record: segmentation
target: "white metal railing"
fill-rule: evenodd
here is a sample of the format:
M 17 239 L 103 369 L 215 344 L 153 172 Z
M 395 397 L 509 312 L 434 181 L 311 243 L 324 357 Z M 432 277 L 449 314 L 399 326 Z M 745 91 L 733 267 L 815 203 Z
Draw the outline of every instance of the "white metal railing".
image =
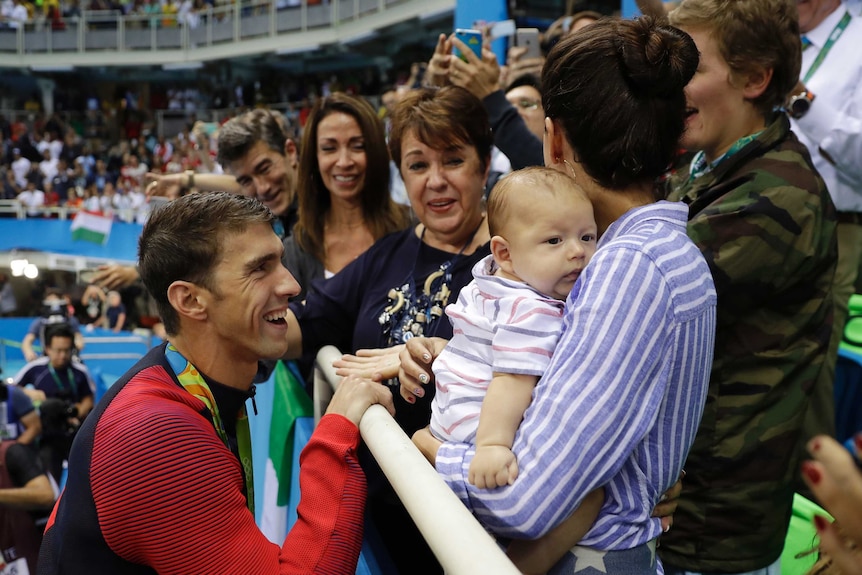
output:
M 473 575 L 477 573 L 493 573 L 501 575 L 519 575 L 519 571 L 505 555 L 498 545 L 448 487 L 382 405 L 375 405 L 370 407 L 361 420 L 359 428 L 363 439 L 448 575 Z M 327 346 L 320 350 L 316 359 L 314 382 L 315 416 L 318 420 L 341 378 L 336 375 L 332 363 L 343 355 L 334 346 Z M 323 392 L 323 399 L 317 394 Z
M 41 69 L 57 69 L 72 65 L 140 64 L 215 59 L 236 55 L 238 46 L 249 43 L 251 53 L 270 50 L 261 48 L 261 40 L 305 33 L 304 40 L 295 46 L 289 44 L 274 48 L 295 51 L 303 45 L 309 46 L 326 38 L 318 36 L 321 31 L 333 31 L 369 16 L 391 11 L 405 17 L 421 15 L 425 9 L 454 8 L 455 0 L 332 0 L 316 1 L 302 0 L 296 4 L 275 0 L 236 0 L 228 4 L 208 7 L 191 16 L 172 14 L 135 14 L 123 15 L 111 10 L 84 11 L 78 16 L 64 18 L 59 24 L 49 21 L 30 21 L 18 28 L 0 28 L 0 54 L 18 55 L 24 58 L 37 57 L 31 64 Z M 37 58 L 53 54 L 64 55 L 60 60 Z M 79 58 L 87 54 L 99 57 L 94 61 Z M 178 58 L 168 53 L 182 53 L 186 57 Z M 338 41 L 334 36 L 327 41 Z
M 0 214 L 12 214 L 18 219 L 50 217 L 56 216 L 59 220 L 66 220 L 73 216 L 83 209 L 82 207 L 58 206 L 28 208 L 17 200 L 10 200 L 0 200 Z M 149 208 L 145 205 L 142 209 L 126 208 L 120 208 L 112 210 L 109 215 L 115 217 L 120 221 L 128 223 L 134 223 L 138 218 L 139 213 L 149 213 Z M 36 215 L 28 215 L 28 210 L 36 213 Z

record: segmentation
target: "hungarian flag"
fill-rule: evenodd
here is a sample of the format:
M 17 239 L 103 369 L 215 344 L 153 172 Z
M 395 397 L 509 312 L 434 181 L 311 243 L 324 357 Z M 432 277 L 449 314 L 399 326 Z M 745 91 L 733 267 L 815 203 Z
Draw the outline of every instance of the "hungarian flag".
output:
M 108 240 L 110 233 L 113 221 L 112 217 L 105 216 L 98 212 L 79 211 L 73 220 L 71 226 L 72 239 L 89 241 L 101 244 L 105 244 Z

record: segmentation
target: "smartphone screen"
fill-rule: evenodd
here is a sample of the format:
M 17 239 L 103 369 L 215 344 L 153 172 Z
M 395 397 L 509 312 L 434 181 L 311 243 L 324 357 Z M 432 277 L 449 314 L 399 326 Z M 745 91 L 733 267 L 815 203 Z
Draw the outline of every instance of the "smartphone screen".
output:
M 470 48 L 477 57 L 481 60 L 482 54 L 482 35 L 480 31 L 472 29 L 456 29 L 455 36 Z M 456 56 L 460 57 L 462 60 L 467 61 L 467 58 L 456 49 Z
M 526 53 L 521 57 L 526 58 L 540 58 L 541 54 L 539 34 L 539 30 L 536 28 L 520 28 L 516 30 L 516 45 L 520 47 L 527 47 Z

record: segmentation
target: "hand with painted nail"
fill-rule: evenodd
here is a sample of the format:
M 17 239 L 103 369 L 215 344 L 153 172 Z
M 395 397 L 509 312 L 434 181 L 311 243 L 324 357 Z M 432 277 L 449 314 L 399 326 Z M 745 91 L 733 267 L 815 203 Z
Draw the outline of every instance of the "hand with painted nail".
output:
M 470 465 L 468 475 L 468 481 L 480 489 L 491 489 L 501 486 L 510 485 L 514 482 L 518 475 L 517 459 L 509 447 L 498 445 L 477 446 L 475 455 Z
M 834 523 L 820 515 L 816 515 L 814 521 L 820 540 L 821 551 L 828 555 L 841 574 L 862 573 L 862 474 L 851 453 L 831 437 L 820 435 L 809 441 L 807 448 L 814 460 L 804 462 L 801 467 L 803 478 L 821 505 L 836 518 Z M 862 457 L 862 432 L 854 438 L 857 457 Z
M 667 533 L 673 525 L 673 515 L 677 508 L 682 490 L 682 481 L 685 476 L 685 471 L 683 470 L 680 475 L 678 480 L 662 495 L 660 500 L 653 510 L 652 517 L 658 517 L 661 519 L 662 531 Z
M 353 354 L 346 354 L 340 359 L 333 362 L 337 375 L 344 377 L 351 375 L 356 375 L 372 379 L 376 381 L 384 381 L 398 376 L 400 365 L 399 353 L 405 348 L 404 344 L 380 349 L 362 349 Z
M 400 394 L 408 403 L 414 403 L 417 397 L 423 397 L 425 393 L 423 387 L 433 382 L 433 373 L 431 369 L 433 361 L 445 347 L 447 340 L 440 338 L 417 337 L 410 339 L 402 349 L 399 357 L 400 361 L 400 368 L 398 374 L 400 385 Z

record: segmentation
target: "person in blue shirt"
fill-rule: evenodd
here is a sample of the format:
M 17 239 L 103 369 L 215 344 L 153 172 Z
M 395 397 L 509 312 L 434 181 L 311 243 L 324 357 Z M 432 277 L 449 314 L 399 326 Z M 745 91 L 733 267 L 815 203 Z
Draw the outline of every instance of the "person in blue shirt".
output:
M 68 455 L 72 439 L 80 423 L 92 409 L 94 404 L 93 391 L 95 387 L 89 373 L 84 365 L 72 359 L 74 335 L 68 324 L 48 325 L 45 331 L 45 356 L 29 362 L 13 377 L 13 383 L 23 388 L 32 401 L 38 404 L 41 414 L 43 432 L 40 447 L 44 463 L 56 480 L 62 474 L 62 462 Z

